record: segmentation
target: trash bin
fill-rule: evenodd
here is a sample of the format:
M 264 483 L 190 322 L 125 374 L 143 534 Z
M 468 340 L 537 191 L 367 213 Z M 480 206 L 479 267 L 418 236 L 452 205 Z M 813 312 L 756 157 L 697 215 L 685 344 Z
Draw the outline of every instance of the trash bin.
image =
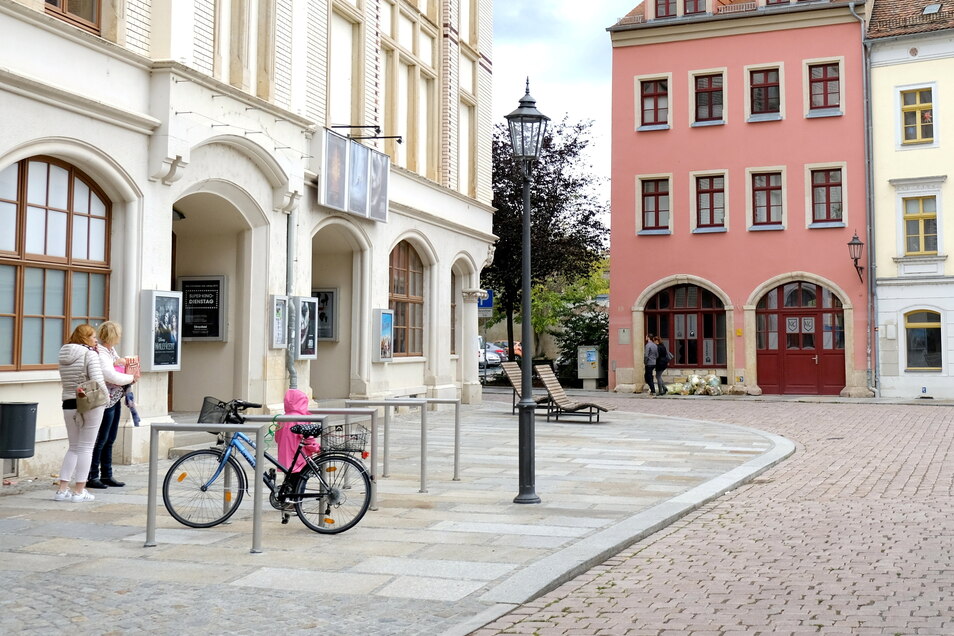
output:
M 16 402 L 0 403 L 0 458 L 24 458 L 33 457 L 35 450 L 37 409 L 38 403 Z

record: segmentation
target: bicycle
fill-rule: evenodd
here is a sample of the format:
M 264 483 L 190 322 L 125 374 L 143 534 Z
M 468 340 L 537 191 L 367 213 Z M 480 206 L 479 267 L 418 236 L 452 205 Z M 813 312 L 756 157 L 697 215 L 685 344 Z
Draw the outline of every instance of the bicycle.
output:
M 371 479 L 365 465 L 348 453 L 360 451 L 352 442 L 362 434 L 348 436 L 353 444 L 340 447 L 322 448 L 317 454 L 309 456 L 303 452 L 305 438 L 322 436 L 323 424 L 295 424 L 290 430 L 303 436 L 289 468 L 283 466 L 266 451 L 264 457 L 275 466 L 263 474 L 264 483 L 270 491 L 269 501 L 282 515 L 282 523 L 287 524 L 292 508 L 306 527 L 321 534 L 337 534 L 354 527 L 368 511 L 371 498 Z M 228 440 L 220 433 L 220 447 L 193 451 L 177 459 L 166 473 L 162 488 L 163 502 L 170 515 L 184 525 L 196 528 L 208 528 L 225 522 L 237 511 L 247 490 L 248 479 L 236 456 L 242 456 L 254 470 L 255 465 L 254 442 L 245 434 L 235 431 Z M 235 399 L 226 403 L 207 396 L 199 418 L 199 422 L 220 423 L 244 423 L 243 411 L 262 405 Z M 305 459 L 305 465 L 300 472 L 291 472 L 300 457 Z M 281 485 L 276 485 L 276 468 L 286 476 Z M 366 441 L 366 435 L 356 441 L 360 445 Z

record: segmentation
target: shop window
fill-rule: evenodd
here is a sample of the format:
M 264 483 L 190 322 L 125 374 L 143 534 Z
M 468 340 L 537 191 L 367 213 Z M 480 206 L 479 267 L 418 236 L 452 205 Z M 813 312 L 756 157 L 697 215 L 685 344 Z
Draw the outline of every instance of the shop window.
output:
M 689 368 L 721 366 L 726 365 L 726 316 L 723 302 L 710 291 L 695 285 L 686 284 L 673 286 L 662 291 L 651 298 L 645 309 L 647 334 L 651 333 L 659 336 L 674 357 L 669 366 Z
M 942 347 L 940 313 L 931 311 L 920 310 L 905 314 L 905 333 L 908 370 L 942 370 Z

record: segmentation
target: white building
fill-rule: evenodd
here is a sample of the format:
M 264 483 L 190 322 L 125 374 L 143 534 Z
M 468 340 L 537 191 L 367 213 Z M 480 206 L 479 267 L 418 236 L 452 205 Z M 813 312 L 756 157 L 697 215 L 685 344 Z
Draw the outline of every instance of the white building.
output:
M 397 395 L 479 398 L 475 342 L 480 272 L 492 254 L 491 133 L 492 2 L 485 0 L 0 0 L 0 269 L 0 402 L 38 402 L 37 454 L 5 466 L 5 473 L 48 474 L 57 470 L 66 446 L 56 362 L 58 350 L 76 324 L 113 319 L 125 327 L 120 354 L 140 354 L 147 370 L 135 389 L 144 426 L 131 429 L 126 413 L 117 448 L 125 461 L 144 461 L 149 422 L 168 421 L 169 411 L 197 411 L 205 394 L 279 405 L 290 380 L 319 400 Z M 321 293 L 320 323 L 312 323 L 304 349 L 318 358 L 287 361 L 274 320 L 276 296 L 309 297 Z M 160 338 L 154 316 L 168 299 L 183 312 L 176 338 Z M 394 310 L 392 339 L 382 346 L 376 320 L 385 309 Z M 212 295 L 177 297 L 155 292 L 179 291 L 184 284 L 213 285 Z
M 954 156 L 951 152 L 950 122 L 954 121 L 954 102 L 944 98 L 954 86 L 954 10 L 933 0 L 876 0 L 868 30 L 871 75 L 873 219 L 879 386 L 882 395 L 890 397 L 954 399 L 954 265 L 949 258 L 954 251 L 954 227 L 947 225 L 945 209 L 954 202 Z

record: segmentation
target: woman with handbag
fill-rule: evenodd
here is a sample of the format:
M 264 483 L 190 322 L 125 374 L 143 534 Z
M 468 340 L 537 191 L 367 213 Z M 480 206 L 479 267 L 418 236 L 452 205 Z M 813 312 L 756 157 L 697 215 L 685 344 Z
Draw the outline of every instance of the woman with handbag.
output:
M 113 479 L 112 460 L 113 447 L 118 431 L 121 413 L 122 399 L 128 386 L 135 382 L 135 377 L 119 371 L 125 368 L 126 360 L 118 355 L 115 348 L 120 342 L 122 331 L 120 324 L 107 320 L 98 326 L 96 335 L 98 340 L 97 350 L 109 396 L 93 450 L 87 483 L 87 488 L 102 489 L 109 487 L 123 487 L 125 483 Z
M 59 371 L 63 387 L 62 404 L 69 445 L 60 470 L 59 487 L 53 498 L 57 501 L 87 502 L 95 499 L 85 488 L 93 450 L 108 397 L 100 358 L 96 350 L 95 329 L 86 323 L 75 328 L 68 342 L 59 351 Z M 75 484 L 72 493 L 68 487 L 75 478 Z

